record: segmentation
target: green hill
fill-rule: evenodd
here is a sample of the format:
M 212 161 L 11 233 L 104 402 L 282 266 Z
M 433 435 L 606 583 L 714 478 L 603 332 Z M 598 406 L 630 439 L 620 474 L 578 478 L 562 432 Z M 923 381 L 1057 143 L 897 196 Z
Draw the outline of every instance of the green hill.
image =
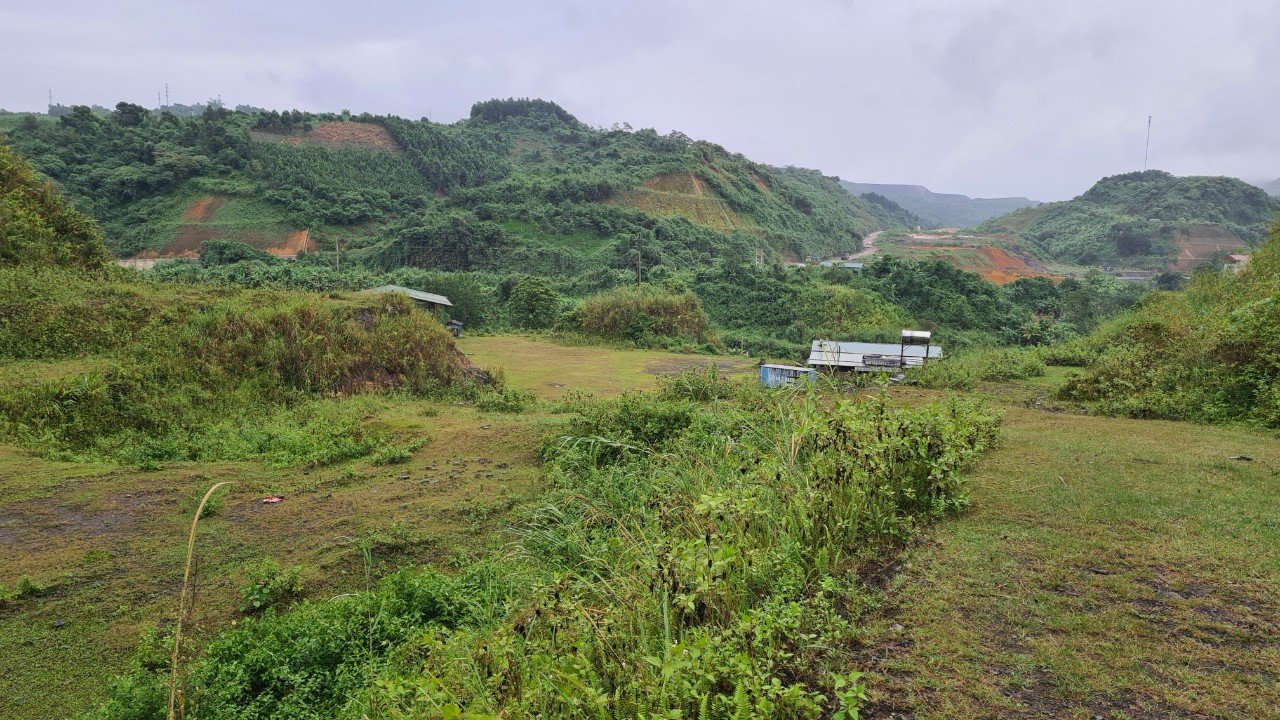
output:
M 851 193 L 865 198 L 865 194 L 876 194 L 891 200 L 917 217 L 921 226 L 927 228 L 950 227 L 967 228 L 994 217 L 1026 207 L 1039 205 L 1039 202 L 1022 197 L 1000 198 L 971 198 L 965 195 L 936 193 L 922 186 L 866 183 L 859 183 L 841 180 L 841 185 Z
M 603 265 L 632 266 L 638 252 L 649 266 L 698 267 L 724 256 L 780 258 L 855 250 L 866 233 L 897 224 L 889 212 L 844 193 L 836 180 L 809 170 L 770 167 L 676 132 L 663 136 L 652 130 L 590 128 L 554 103 L 538 100 L 493 100 L 475 104 L 468 119 L 449 125 L 405 118 L 286 112 L 241 113 L 213 107 L 197 117 L 181 117 L 122 103 L 107 116 L 79 106 L 56 120 L 10 122 L 9 142 L 43 174 L 57 181 L 77 205 L 102 221 L 108 247 L 117 257 L 178 257 L 196 255 L 204 239 L 234 239 L 279 255 L 328 248 L 341 241 L 350 258 L 382 268 L 413 266 L 452 270 L 511 270 L 565 276 Z
M 1162 171 L 1153 170 L 1106 177 L 1076 199 L 1025 209 L 986 222 L 979 228 L 986 232 L 1010 234 L 1032 242 L 1057 259 L 1083 264 L 1112 264 L 1189 269 L 1218 254 L 1260 243 L 1280 204 L 1261 189 L 1234 178 L 1198 176 L 1177 177 Z

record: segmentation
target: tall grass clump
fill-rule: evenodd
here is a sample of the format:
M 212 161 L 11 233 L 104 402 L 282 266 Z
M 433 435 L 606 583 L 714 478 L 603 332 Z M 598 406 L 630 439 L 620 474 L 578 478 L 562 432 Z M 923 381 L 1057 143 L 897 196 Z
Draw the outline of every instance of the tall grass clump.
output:
M 926 387 L 942 389 L 971 389 L 977 381 L 998 381 L 1019 380 L 1045 376 L 1046 364 L 1037 351 L 1019 349 L 986 349 L 966 352 L 942 359 L 930 361 L 923 367 L 910 371 L 910 378 Z
M 999 419 L 976 403 L 956 401 L 913 408 L 897 408 L 882 398 L 862 399 L 799 388 L 771 392 L 741 385 L 732 392 L 684 392 L 708 382 L 671 383 L 661 395 L 632 395 L 584 406 L 570 421 L 568 434 L 548 442 L 544 453 L 549 495 L 513 527 L 513 542 L 500 556 L 468 568 L 452 580 L 431 570 L 401 573 L 373 592 L 251 620 L 215 639 L 190 671 L 189 716 L 205 718 L 431 717 L 590 718 L 683 717 L 717 718 L 854 716 L 863 697 L 853 647 L 854 626 L 864 602 L 858 573 L 898 547 L 922 525 L 964 506 L 968 497 L 960 470 L 996 440 Z

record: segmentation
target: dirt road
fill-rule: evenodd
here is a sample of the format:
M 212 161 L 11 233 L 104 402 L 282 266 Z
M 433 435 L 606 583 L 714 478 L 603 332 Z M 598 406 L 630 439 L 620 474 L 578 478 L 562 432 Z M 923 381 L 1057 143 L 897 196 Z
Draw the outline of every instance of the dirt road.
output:
M 863 249 L 856 253 L 850 256 L 850 259 L 864 258 L 873 254 L 876 252 L 876 241 L 883 231 L 878 231 L 870 232 L 863 240 Z

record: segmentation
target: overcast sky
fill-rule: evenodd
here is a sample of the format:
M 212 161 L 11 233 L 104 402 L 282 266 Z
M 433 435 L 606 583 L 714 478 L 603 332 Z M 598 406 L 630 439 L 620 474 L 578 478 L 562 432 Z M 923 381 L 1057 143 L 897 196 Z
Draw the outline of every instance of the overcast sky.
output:
M 1024 195 L 1044 200 L 1074 197 L 1101 176 L 1142 168 L 1147 115 L 1154 115 L 1150 166 L 1181 174 L 1227 174 L 1258 181 L 1280 176 L 1280 7 L 1278 0 L 783 0 L 772 2 L 558 0 L 554 2 L 261 0 L 136 2 L 0 0 L 0 108 L 43 110 L 49 87 L 59 103 L 113 105 L 121 99 L 151 106 L 166 81 L 174 102 L 194 103 L 219 95 L 230 105 L 354 111 L 456 122 L 479 98 L 531 96 L 554 100 L 589 124 L 677 129 L 770 164 L 809 166 L 856 181 L 923 184 L 937 191 L 983 196 Z

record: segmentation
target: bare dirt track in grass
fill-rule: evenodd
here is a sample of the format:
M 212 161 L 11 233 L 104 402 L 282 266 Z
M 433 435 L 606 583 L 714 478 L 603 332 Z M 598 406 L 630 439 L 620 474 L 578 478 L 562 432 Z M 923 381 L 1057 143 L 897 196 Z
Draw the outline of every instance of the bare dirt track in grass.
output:
M 1262 433 L 1175 423 L 1091 417 L 1010 407 L 1002 447 L 983 457 L 973 474 L 972 508 L 962 517 L 941 522 L 902 559 L 901 571 L 888 585 L 883 608 L 866 625 L 859 665 L 872 673 L 873 718 L 1280 718 L 1280 519 L 1280 442 Z M 1230 455 L 1249 455 L 1254 462 L 1228 461 Z

